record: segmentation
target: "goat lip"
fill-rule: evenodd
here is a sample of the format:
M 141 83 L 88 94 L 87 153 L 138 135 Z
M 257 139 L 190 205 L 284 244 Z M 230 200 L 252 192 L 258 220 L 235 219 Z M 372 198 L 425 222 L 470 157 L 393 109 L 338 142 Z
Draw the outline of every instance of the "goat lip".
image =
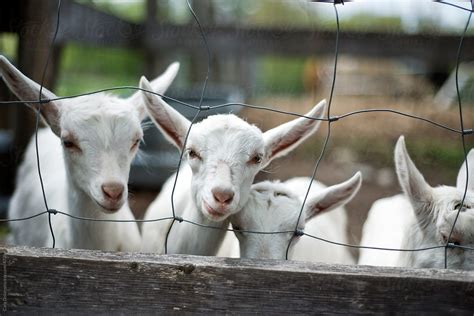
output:
M 217 210 L 213 208 L 205 201 L 203 201 L 204 208 L 208 214 L 209 213 L 212 217 L 217 218 L 215 217 L 220 218 L 225 216 L 229 213 L 223 210 Z
M 461 242 L 462 240 L 461 235 L 456 232 L 453 232 L 448 242 L 448 239 L 449 233 L 445 233 L 443 232 L 442 234 L 443 242 L 446 243 L 457 245 L 461 245 L 462 244 Z
M 96 203 L 107 213 L 111 214 L 116 212 L 122 207 L 122 203 L 115 203 L 109 206 L 107 206 L 95 200 Z

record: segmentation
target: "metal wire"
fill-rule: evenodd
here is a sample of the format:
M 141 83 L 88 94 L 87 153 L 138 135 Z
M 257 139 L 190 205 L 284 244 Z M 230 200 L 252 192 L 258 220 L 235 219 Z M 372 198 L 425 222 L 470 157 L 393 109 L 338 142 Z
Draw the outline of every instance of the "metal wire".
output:
M 323 146 L 312 173 L 308 188 L 304 197 L 302 205 L 295 225 L 295 233 L 288 243 L 285 255 L 285 257 L 288 261 L 289 250 L 294 239 L 297 235 L 298 225 L 300 221 L 306 202 L 314 180 L 315 180 L 317 171 L 324 155 L 330 138 L 331 132 L 331 125 L 332 121 L 329 120 L 333 96 L 335 87 L 337 71 L 337 64 L 339 53 L 339 31 L 340 33 L 339 17 L 337 9 L 337 4 L 338 3 L 334 2 L 333 7 L 335 12 L 336 22 L 336 37 L 333 73 L 327 112 L 328 125 L 327 132 Z
M 42 99 L 43 84 L 51 56 L 51 52 L 56 39 L 60 23 L 61 0 L 58 1 L 56 26 L 41 80 L 39 95 L 39 100 L 25 101 L 0 101 L 0 104 L 11 104 L 20 103 L 39 104 L 36 112 L 35 141 L 38 175 L 40 180 L 46 211 L 40 212 L 34 215 L 22 218 L 0 220 L 1 223 L 29 220 L 47 214 L 51 234 L 53 238 L 53 249 L 55 245 L 55 238 L 50 215 L 66 216 L 75 220 L 99 222 L 134 222 L 139 223 L 172 220 L 166 235 L 165 246 L 165 253 L 168 253 L 168 238 L 175 221 L 182 222 L 208 229 L 267 235 L 292 233 L 293 237 L 288 244 L 286 254 L 287 260 L 290 247 L 294 237 L 303 235 L 330 244 L 359 249 L 370 249 L 384 251 L 416 252 L 445 248 L 445 268 L 447 268 L 448 248 L 459 248 L 465 250 L 474 250 L 472 247 L 453 244 L 449 241 L 454 229 L 467 194 L 469 169 L 467 159 L 465 136 L 473 132 L 464 128 L 462 106 L 458 80 L 458 73 L 464 38 L 468 29 L 474 7 L 471 1 L 471 10 L 443 1 L 436 1 L 442 4 L 452 6 L 470 13 L 460 40 L 456 61 L 456 87 L 458 102 L 460 122 L 460 129 L 453 128 L 426 118 L 412 114 L 390 109 L 379 109 L 375 108 L 358 110 L 337 116 L 331 116 L 331 107 L 335 88 L 339 50 L 339 38 L 340 28 L 337 4 L 345 4 L 340 0 L 332 2 L 334 9 L 337 29 L 335 46 L 333 75 L 326 118 L 315 118 L 288 111 L 279 110 L 268 106 L 260 106 L 242 103 L 226 103 L 213 106 L 203 106 L 203 102 L 211 69 L 211 52 L 204 32 L 200 22 L 189 1 L 185 0 L 189 10 L 198 26 L 204 44 L 207 52 L 208 61 L 206 77 L 205 77 L 198 106 L 193 105 L 158 93 L 137 87 L 129 86 L 112 87 L 84 93 L 50 99 Z M 177 216 L 174 204 L 174 195 L 186 145 L 191 129 L 200 113 L 207 110 L 223 108 L 230 106 L 238 106 L 316 120 L 328 122 L 327 132 L 323 146 L 312 173 L 312 179 L 315 179 L 319 167 L 329 142 L 331 133 L 331 124 L 352 116 L 367 113 L 390 113 L 421 121 L 460 135 L 466 163 L 466 169 L 467 177 L 461 206 L 457 213 L 448 238 L 445 245 L 408 249 L 400 249 L 347 244 L 333 241 L 305 233 L 297 228 L 310 191 L 312 182 L 308 186 L 299 214 L 295 229 L 291 231 L 277 231 L 273 232 L 240 230 L 231 229 L 226 227 L 217 227 L 194 222 Z M 39 108 L 43 103 L 117 90 L 133 90 L 151 93 L 163 98 L 197 110 L 187 131 L 181 151 L 171 197 L 172 211 L 172 216 L 161 218 L 145 220 L 122 220 L 100 219 L 75 216 L 59 210 L 50 209 L 47 202 L 40 165 L 38 139 L 37 135 L 39 123 Z
M 39 151 L 38 140 L 38 134 L 40 115 L 40 108 L 42 105 L 42 95 L 43 87 L 47 69 L 48 67 L 54 45 L 59 29 L 60 18 L 61 0 L 58 1 L 57 10 L 56 25 L 52 41 L 48 51 L 46 62 L 43 71 L 40 86 L 38 98 L 38 108 L 35 115 L 35 151 L 36 155 L 37 169 L 41 187 L 42 193 L 43 198 L 46 210 L 48 214 L 48 223 L 50 231 L 52 238 L 52 248 L 56 248 L 55 247 L 56 242 L 51 220 L 51 213 L 47 201 L 43 180 L 41 171 Z
M 192 127 L 201 111 L 202 111 L 202 105 L 203 99 L 205 94 L 210 73 L 211 61 L 211 55 L 208 43 L 200 22 L 189 1 L 190 0 L 186 0 L 187 6 L 198 26 L 200 33 L 205 45 L 207 53 L 208 59 L 207 68 L 207 72 L 204 81 L 199 102 L 199 109 L 192 120 L 190 125 L 187 131 L 181 151 L 176 173 L 173 185 L 171 197 L 172 212 L 174 217 L 172 222 L 168 229 L 165 240 L 165 254 L 169 253 L 168 252 L 168 244 L 169 236 L 173 227 L 175 222 L 177 221 L 174 203 L 174 196 L 176 188 L 177 181 L 179 174 L 181 166 L 183 156 L 186 148 L 186 144 Z M 179 223 L 183 220 L 179 219 Z
M 463 131 L 454 128 L 423 117 L 401 111 L 390 109 L 374 108 L 357 110 L 336 116 L 332 116 L 328 118 L 320 118 L 310 117 L 299 113 L 276 109 L 271 106 L 263 106 L 247 104 L 245 103 L 232 102 L 206 107 L 201 105 L 202 111 L 213 110 L 233 106 L 238 106 L 277 113 L 295 117 L 298 117 L 325 122 L 342 120 L 348 117 L 366 113 L 388 113 L 406 117 L 424 122 L 455 133 L 462 134 Z M 166 100 L 170 100 L 193 109 L 199 109 L 199 107 L 171 97 L 138 87 L 130 86 L 123 86 L 119 87 L 108 88 L 69 96 L 59 97 L 46 100 L 44 99 L 40 102 L 61 100 L 84 96 L 93 95 L 98 93 L 119 90 L 137 90 L 156 95 Z M 0 101 L 0 104 L 21 104 L 28 103 L 32 104 L 39 103 L 39 101 Z M 463 133 L 467 133 L 466 129 Z
M 460 6 L 452 3 L 441 1 L 443 0 L 435 0 L 435 2 L 446 5 L 454 7 L 458 9 L 463 10 L 469 12 L 473 12 L 473 9 L 471 9 L 471 10 Z M 472 5 L 472 2 L 471 3 Z
M 461 203 L 452 226 L 446 242 L 445 250 L 444 263 L 444 267 L 447 268 L 448 262 L 447 264 L 448 256 L 447 252 L 449 247 L 450 241 L 452 235 L 460 213 L 463 208 L 464 202 L 467 194 L 469 179 L 469 169 L 468 165 L 466 145 L 465 140 L 465 135 L 463 132 L 461 135 L 462 148 L 463 150 L 466 169 L 466 179 L 464 191 Z M 470 11 L 464 30 L 461 37 L 457 53 L 456 61 L 455 80 L 456 89 L 458 104 L 460 121 L 460 125 L 461 131 L 464 131 L 464 124 L 462 108 L 462 102 L 459 87 L 458 77 L 460 60 L 465 36 L 470 23 L 473 11 Z M 474 5 L 472 1 L 471 5 L 474 10 Z

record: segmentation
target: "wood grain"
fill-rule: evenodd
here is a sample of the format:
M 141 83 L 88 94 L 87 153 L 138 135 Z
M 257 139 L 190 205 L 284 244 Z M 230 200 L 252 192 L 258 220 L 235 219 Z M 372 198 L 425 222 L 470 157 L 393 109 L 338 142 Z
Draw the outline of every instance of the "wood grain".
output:
M 472 272 L 451 270 L 387 268 L 363 266 L 350 266 L 271 260 L 248 260 L 180 255 L 158 255 L 102 252 L 98 251 L 41 249 L 17 247 L 5 249 L 7 276 L 7 311 L 28 312 L 101 312 L 164 312 L 179 311 L 203 313 L 296 313 L 300 314 L 317 313 L 418 312 L 471 314 L 474 309 L 474 276 Z

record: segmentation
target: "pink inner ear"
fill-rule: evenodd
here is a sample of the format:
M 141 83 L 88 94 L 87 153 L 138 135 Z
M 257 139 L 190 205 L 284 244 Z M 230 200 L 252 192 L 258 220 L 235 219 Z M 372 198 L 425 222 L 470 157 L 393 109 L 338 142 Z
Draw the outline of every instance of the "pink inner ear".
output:
M 180 126 L 173 125 L 173 123 L 169 114 L 165 111 L 161 111 L 159 112 L 157 111 L 152 107 L 147 108 L 152 112 L 152 116 L 155 121 L 161 128 L 166 135 L 180 148 L 183 146 L 181 138 L 177 130 Z M 155 119 L 160 116 L 160 120 Z
M 271 158 L 277 155 L 293 145 L 306 135 L 308 129 L 312 128 L 314 123 L 312 120 L 306 120 L 303 125 L 298 125 L 290 129 L 290 130 L 287 134 L 279 136 L 272 144 L 273 144 L 271 153 L 270 158 Z

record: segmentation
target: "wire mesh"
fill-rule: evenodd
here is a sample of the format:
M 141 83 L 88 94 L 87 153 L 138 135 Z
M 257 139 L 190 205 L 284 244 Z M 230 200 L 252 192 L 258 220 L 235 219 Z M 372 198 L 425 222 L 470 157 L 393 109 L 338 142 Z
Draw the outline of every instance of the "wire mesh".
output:
M 369 113 L 389 113 L 407 118 L 421 121 L 452 133 L 460 135 L 466 170 L 466 180 L 462 200 L 449 234 L 445 244 L 411 249 L 388 248 L 365 245 L 356 245 L 337 242 L 306 233 L 298 228 L 298 223 L 302 215 L 311 187 L 312 181 L 310 181 L 293 231 L 239 231 L 256 234 L 282 234 L 293 233 L 293 237 L 288 244 L 286 252 L 286 259 L 294 238 L 301 235 L 326 243 L 338 246 L 361 249 L 368 249 L 384 251 L 417 252 L 444 248 L 444 267 L 448 269 L 448 249 L 457 248 L 469 251 L 474 250 L 473 247 L 451 243 L 450 240 L 468 192 L 469 172 L 465 137 L 473 134 L 473 129 L 465 129 L 462 107 L 462 103 L 458 79 L 458 75 L 464 40 L 474 11 L 474 3 L 471 1 L 471 10 L 452 3 L 436 0 L 440 4 L 451 6 L 469 13 L 464 29 L 460 37 L 456 60 L 456 89 L 460 123 L 459 128 L 445 125 L 427 118 L 396 110 L 380 108 L 363 109 L 336 116 L 331 116 L 331 107 L 336 85 L 336 81 L 339 51 L 339 38 L 340 30 L 338 6 L 345 3 L 341 0 L 326 0 L 313 2 L 330 2 L 333 6 L 335 15 L 336 29 L 333 74 L 326 117 L 322 118 L 309 117 L 298 113 L 276 109 L 269 106 L 262 106 L 243 103 L 227 103 L 204 107 L 203 102 L 211 69 L 211 53 L 204 30 L 199 19 L 188 0 L 185 2 L 198 27 L 207 55 L 207 71 L 204 79 L 198 106 L 193 105 L 152 91 L 132 86 L 123 86 L 113 87 L 50 99 L 43 99 L 42 94 L 44 79 L 51 57 L 51 52 L 56 40 L 60 25 L 61 9 L 61 0 L 58 0 L 56 21 L 54 33 L 43 70 L 38 100 L 22 101 L 0 101 L 0 104 L 37 104 L 35 127 L 35 144 L 37 169 L 46 210 L 24 218 L 18 218 L 0 219 L 0 222 L 12 222 L 29 220 L 47 214 L 50 231 L 53 240 L 52 249 L 56 243 L 51 216 L 66 216 L 72 219 L 82 221 L 113 222 L 134 222 L 139 223 L 172 220 L 166 235 L 165 246 L 165 253 L 168 253 L 168 237 L 176 221 L 191 224 L 206 229 L 222 230 L 231 232 L 235 229 L 217 227 L 201 224 L 178 216 L 175 209 L 174 199 L 180 167 L 182 163 L 187 141 L 192 128 L 201 112 L 232 106 L 237 106 L 283 114 L 290 116 L 328 122 L 328 128 L 322 149 L 316 160 L 311 177 L 314 181 L 331 136 L 331 125 L 349 117 Z M 91 218 L 71 215 L 64 211 L 49 207 L 44 187 L 39 155 L 38 133 L 40 113 L 40 107 L 47 102 L 97 94 L 98 93 L 118 90 L 135 90 L 153 94 L 196 110 L 186 135 L 178 163 L 171 196 L 172 216 L 146 220 L 119 220 Z

